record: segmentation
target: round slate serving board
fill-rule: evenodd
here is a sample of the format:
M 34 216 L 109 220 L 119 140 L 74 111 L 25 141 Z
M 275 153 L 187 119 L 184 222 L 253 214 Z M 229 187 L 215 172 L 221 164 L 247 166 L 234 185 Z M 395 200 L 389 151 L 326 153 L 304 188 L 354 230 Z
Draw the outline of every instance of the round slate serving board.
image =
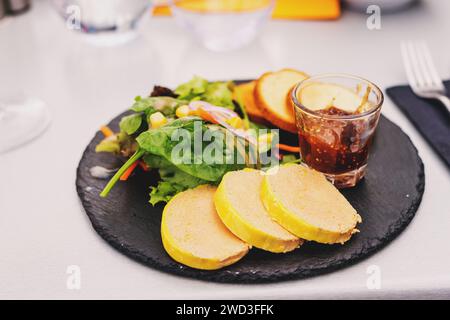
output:
M 156 184 L 158 177 L 155 173 L 139 170 L 126 182 L 118 182 L 107 198 L 100 198 L 99 194 L 108 181 L 94 178 L 89 174 L 89 168 L 98 165 L 110 168 L 119 167 L 122 160 L 105 153 L 95 153 L 95 146 L 103 137 L 99 131 L 87 147 L 82 157 L 77 170 L 76 188 L 81 202 L 97 233 L 119 251 L 132 258 L 149 266 L 166 272 L 199 279 L 222 282 L 266 282 L 309 277 L 338 269 L 365 258 L 387 244 L 406 228 L 419 207 L 424 189 L 424 173 L 423 164 L 408 136 L 397 126 L 381 115 L 374 143 L 371 149 L 368 170 L 365 179 L 354 188 L 341 191 L 363 218 L 363 223 L 358 226 L 361 232 L 355 235 L 344 245 L 325 245 L 309 242 L 293 252 L 282 254 L 274 254 L 254 248 L 238 263 L 217 271 L 201 271 L 184 266 L 171 259 L 166 253 L 162 245 L 160 234 L 160 224 L 163 205 L 152 206 L 148 203 L 150 186 Z M 280 138 L 282 142 L 295 143 L 296 136 L 285 134 Z M 117 131 L 119 120 L 125 113 L 114 118 L 108 126 Z

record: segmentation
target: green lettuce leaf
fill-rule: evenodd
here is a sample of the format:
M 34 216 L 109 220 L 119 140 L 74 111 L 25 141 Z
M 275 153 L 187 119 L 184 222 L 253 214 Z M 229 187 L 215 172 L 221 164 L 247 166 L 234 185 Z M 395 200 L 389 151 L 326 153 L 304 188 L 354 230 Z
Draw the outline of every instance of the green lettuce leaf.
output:
M 98 152 L 107 152 L 117 154 L 121 154 L 126 157 L 129 156 L 135 152 L 137 148 L 137 144 L 132 136 L 128 135 L 124 130 L 118 133 L 104 139 L 97 145 L 95 151 Z
M 203 132 L 210 128 L 200 118 L 194 117 L 186 117 L 177 119 L 162 127 L 155 129 L 151 129 L 140 134 L 136 139 L 141 149 L 148 153 L 160 156 L 171 163 L 180 170 L 195 177 L 212 182 L 218 182 L 227 171 L 236 170 L 246 165 L 236 164 L 236 160 L 231 164 L 226 163 L 228 161 L 221 161 L 225 163 L 216 163 L 211 164 L 204 161 L 199 161 L 202 155 L 194 153 L 194 127 L 200 125 Z M 213 150 L 217 143 L 217 149 L 222 153 L 217 156 L 225 160 L 226 150 L 227 146 L 225 142 L 215 139 L 211 142 L 203 142 Z M 189 134 L 189 139 L 172 140 L 172 136 L 178 129 L 185 129 Z M 187 143 L 185 149 L 179 147 L 180 153 L 177 155 L 178 159 L 172 159 L 172 152 L 176 146 L 180 147 L 183 143 Z M 186 161 L 177 161 L 182 159 L 189 159 Z
M 174 91 L 178 96 L 179 99 L 190 100 L 201 95 L 206 92 L 208 84 L 207 80 L 197 76 L 194 76 L 191 80 L 178 86 Z
M 103 139 L 100 143 L 96 145 L 95 151 L 98 152 L 107 152 L 117 154 L 120 152 L 120 144 L 116 136 L 112 136 L 114 137 Z
M 175 195 L 180 192 L 204 184 L 211 183 L 188 174 L 180 170 L 164 158 L 151 154 L 146 154 L 143 159 L 151 168 L 157 168 L 161 179 L 156 186 L 151 187 L 150 198 L 150 203 L 154 205 L 160 202 L 167 202 Z
M 148 116 L 153 113 L 157 112 L 161 112 L 166 116 L 170 117 L 174 116 L 177 108 L 182 105 L 188 104 L 188 101 L 180 99 L 176 99 L 171 97 L 145 97 L 147 98 L 136 97 L 134 103 L 130 109 L 136 112 L 144 112 Z
M 292 154 L 285 154 L 282 159 L 281 164 L 294 163 L 299 163 L 301 161 L 296 155 Z
M 228 108 L 233 110 L 234 106 L 232 97 L 232 93 L 229 87 L 229 82 L 213 82 L 209 83 L 204 94 L 202 96 L 201 100 L 208 102 L 214 105 Z
M 196 76 L 189 81 L 180 85 L 176 88 L 174 92 L 178 95 L 178 99 L 186 100 L 190 101 L 199 100 L 205 101 L 214 105 L 228 108 L 233 110 L 235 107 L 233 103 L 232 97 L 231 82 L 208 82 L 207 80 L 197 76 Z
M 157 186 L 155 187 L 151 187 L 150 198 L 149 202 L 153 206 L 161 202 L 166 202 L 170 201 L 171 198 L 179 192 L 183 191 L 182 190 L 178 191 L 176 187 L 176 186 L 169 182 L 163 181 L 159 181 Z
M 121 120 L 119 124 L 120 130 L 130 135 L 136 132 L 140 127 L 142 123 L 142 116 L 140 113 L 136 113 L 126 116 L 124 116 Z

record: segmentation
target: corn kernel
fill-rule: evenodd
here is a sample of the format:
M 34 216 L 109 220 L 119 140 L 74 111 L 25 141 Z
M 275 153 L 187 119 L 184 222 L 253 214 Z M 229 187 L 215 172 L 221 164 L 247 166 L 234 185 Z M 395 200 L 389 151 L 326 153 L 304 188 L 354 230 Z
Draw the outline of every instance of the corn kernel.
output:
M 185 117 L 190 115 L 190 110 L 188 105 L 182 105 L 176 109 L 176 116 L 179 118 Z
M 150 115 L 150 120 L 151 128 L 158 128 L 166 124 L 168 120 L 167 119 L 161 112 L 157 112 Z
M 234 117 L 227 120 L 226 121 L 229 125 L 235 128 L 242 128 L 243 124 L 243 122 L 241 118 L 239 117 Z
M 273 134 L 271 133 L 266 133 L 268 134 L 263 134 L 258 137 L 258 146 L 259 152 L 264 152 L 268 151 L 271 147 L 273 139 Z

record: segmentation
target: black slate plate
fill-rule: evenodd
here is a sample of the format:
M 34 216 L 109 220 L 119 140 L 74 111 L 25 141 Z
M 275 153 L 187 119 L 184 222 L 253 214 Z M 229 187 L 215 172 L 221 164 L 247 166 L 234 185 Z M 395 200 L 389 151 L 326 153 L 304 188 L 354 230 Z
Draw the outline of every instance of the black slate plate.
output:
M 88 169 L 96 165 L 113 168 L 120 165 L 120 161 L 109 154 L 95 153 L 95 146 L 103 137 L 99 131 L 87 147 L 82 157 L 77 170 L 76 188 L 81 202 L 97 233 L 119 251 L 134 259 L 151 267 L 167 272 L 193 278 L 222 282 L 267 282 L 309 277 L 338 269 L 367 257 L 387 244 L 406 228 L 418 209 L 424 189 L 424 173 L 423 164 L 408 136 L 397 126 L 382 116 L 371 151 L 368 172 L 365 178 L 357 187 L 342 191 L 345 196 L 362 216 L 364 222 L 359 226 L 360 232 L 344 245 L 323 245 L 311 242 L 305 244 L 299 249 L 287 254 L 274 254 L 253 248 L 249 254 L 236 264 L 217 271 L 200 271 L 179 264 L 171 259 L 164 250 L 160 236 L 160 222 L 163 205 L 152 207 L 149 203 L 149 186 L 156 183 L 158 178 L 154 173 L 145 173 L 140 170 L 127 181 L 118 183 L 106 199 L 100 198 L 99 193 L 108 181 L 92 178 Z M 289 134 L 282 134 L 281 142 L 296 143 L 296 137 Z M 122 114 L 113 119 L 109 125 L 116 131 Z

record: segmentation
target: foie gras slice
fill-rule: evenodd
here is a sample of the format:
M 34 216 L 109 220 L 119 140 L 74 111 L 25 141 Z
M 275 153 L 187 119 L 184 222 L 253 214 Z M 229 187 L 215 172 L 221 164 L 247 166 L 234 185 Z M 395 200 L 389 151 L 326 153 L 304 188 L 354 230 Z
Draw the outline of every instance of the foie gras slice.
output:
M 264 177 L 261 188 L 261 198 L 269 214 L 282 226 L 295 235 L 301 238 L 327 244 L 347 242 L 354 233 L 358 232 L 356 225 L 362 221 L 361 217 L 345 198 L 321 173 L 303 166 L 291 164 L 278 167 L 277 171 Z
M 161 233 L 163 245 L 168 254 L 175 260 L 190 267 L 199 269 L 210 270 L 218 269 L 233 264 L 242 258 L 249 251 L 249 245 L 241 240 L 228 230 L 219 217 L 214 207 L 213 198 L 216 188 L 208 185 L 203 185 L 180 193 L 170 200 L 164 209 L 162 218 L 161 229 Z
M 263 178 L 262 172 L 258 170 L 245 169 L 238 171 L 228 172 L 223 178 L 214 197 L 215 206 L 219 216 L 224 224 L 237 236 L 252 246 L 272 252 L 279 253 L 291 251 L 297 248 L 303 241 L 289 232 L 272 219 L 268 212 L 264 207 L 260 197 L 260 191 Z

